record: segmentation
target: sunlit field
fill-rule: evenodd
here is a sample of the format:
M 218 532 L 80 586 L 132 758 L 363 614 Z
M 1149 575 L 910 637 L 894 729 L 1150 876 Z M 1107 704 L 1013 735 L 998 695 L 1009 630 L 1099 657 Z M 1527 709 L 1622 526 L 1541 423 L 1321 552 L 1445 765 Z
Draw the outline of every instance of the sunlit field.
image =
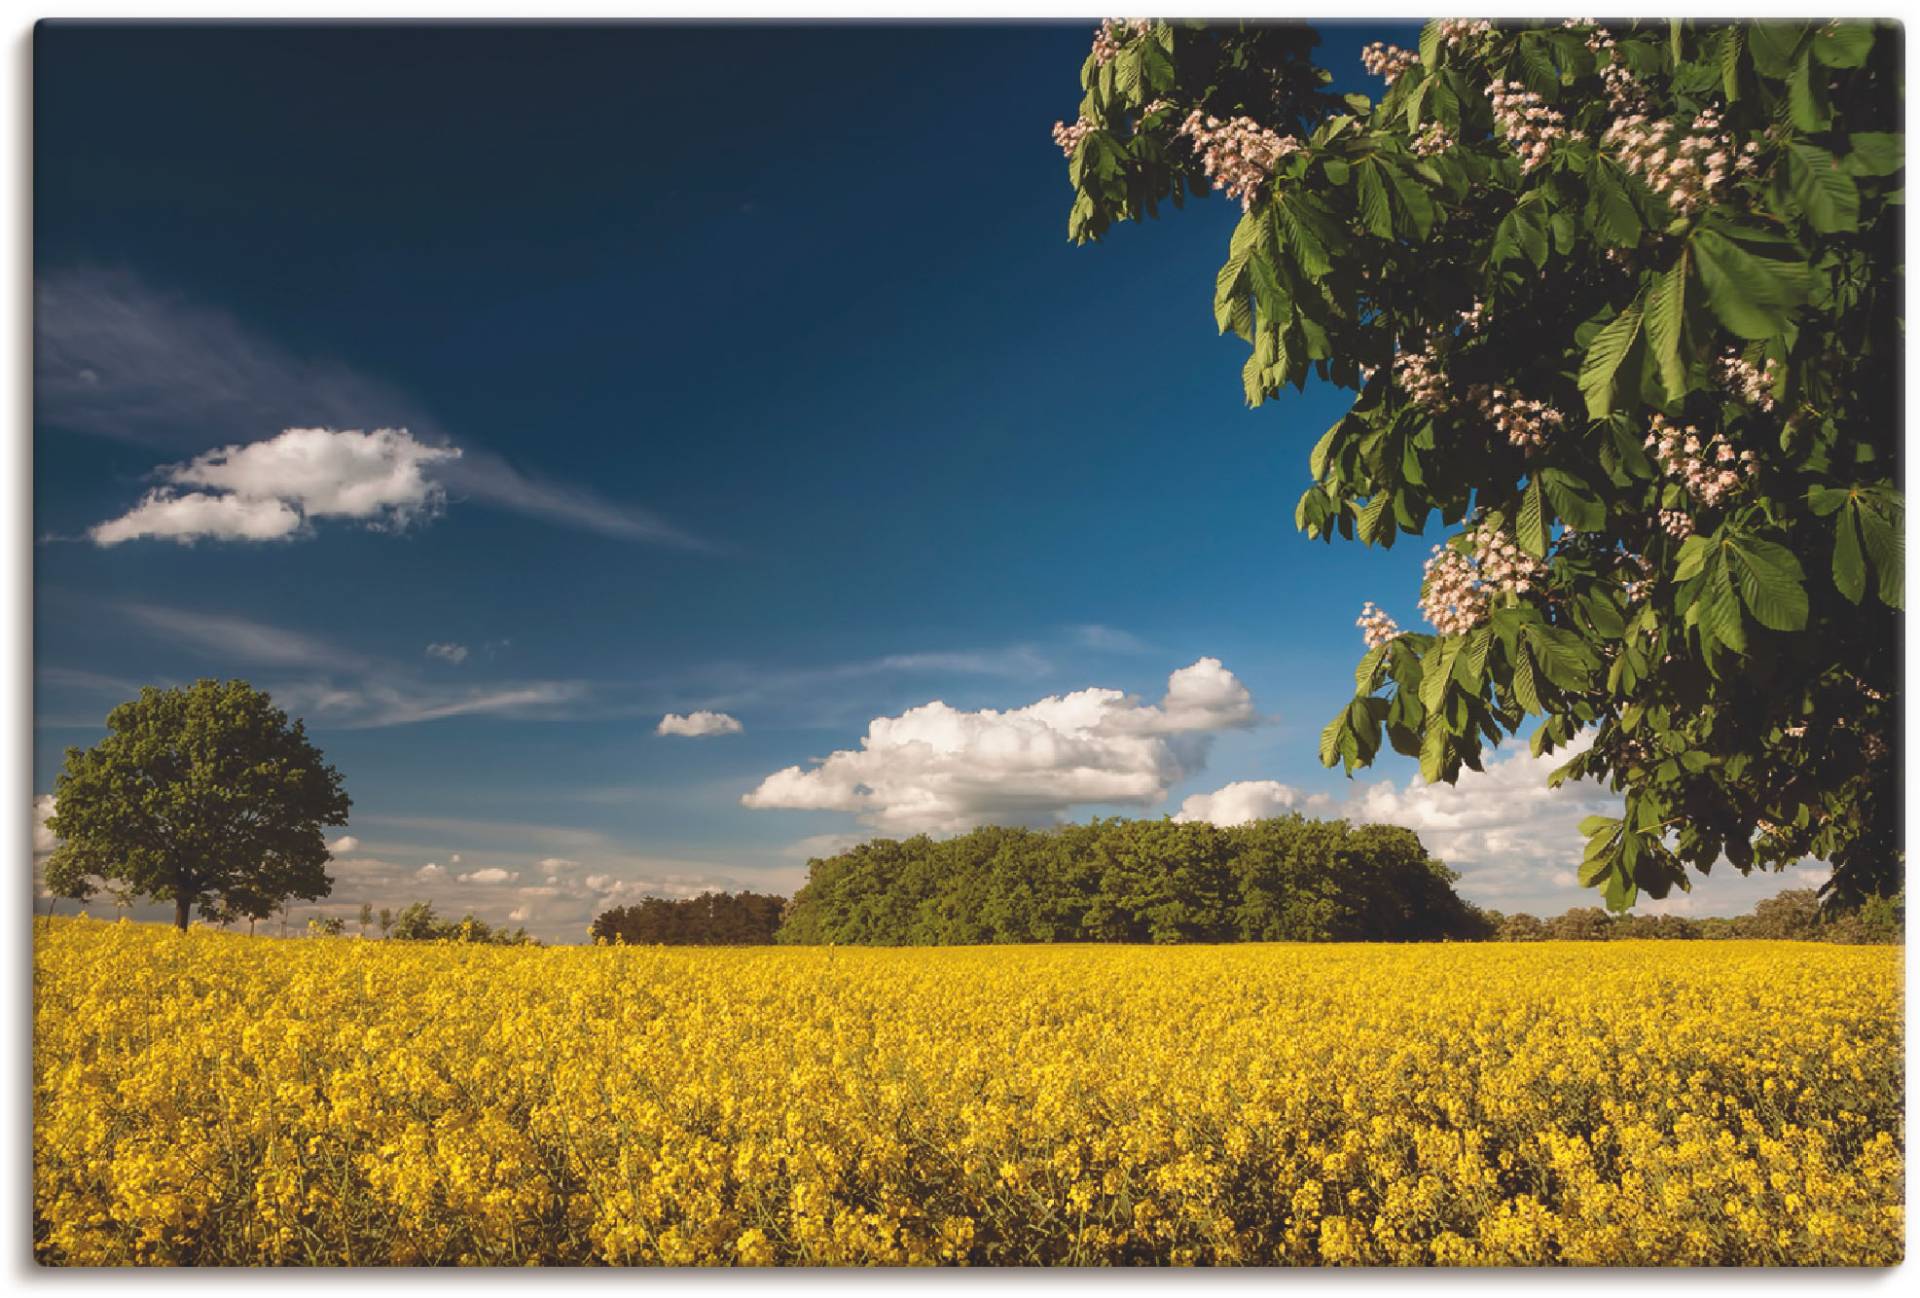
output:
M 35 1249 L 44 1263 L 1253 1264 L 1888 1264 L 1901 1258 L 1903 1162 L 1901 950 L 1759 942 L 874 949 L 505 948 L 332 939 L 281 940 L 80 919 L 36 926 Z

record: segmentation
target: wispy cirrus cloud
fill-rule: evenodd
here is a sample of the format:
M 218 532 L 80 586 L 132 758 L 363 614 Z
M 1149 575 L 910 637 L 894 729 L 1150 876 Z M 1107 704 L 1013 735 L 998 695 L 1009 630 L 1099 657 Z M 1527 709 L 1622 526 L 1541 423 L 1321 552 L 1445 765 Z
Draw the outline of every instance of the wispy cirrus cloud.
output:
M 383 433 L 404 437 L 412 449 L 405 459 L 388 456 L 389 465 L 418 470 L 426 490 L 411 500 L 383 507 L 388 521 L 439 500 L 471 501 L 609 537 L 693 550 L 714 548 L 651 511 L 524 471 L 497 453 L 453 438 L 420 403 L 391 384 L 331 360 L 298 356 L 221 310 L 160 290 L 125 270 L 79 267 L 43 273 L 35 286 L 35 423 L 194 455 L 184 463 L 159 466 L 164 485 L 96 529 L 93 540 L 112 545 L 141 537 L 258 541 L 307 536 L 306 519 L 327 516 L 371 518 L 348 494 L 329 501 L 322 491 L 276 477 L 277 490 L 249 493 L 238 484 L 273 468 L 300 468 L 287 453 L 291 437 L 376 438 Z M 197 477 L 224 478 L 224 484 L 184 491 Z M 341 439 L 328 449 L 335 462 L 356 445 Z M 350 491 L 366 491 L 371 483 L 363 477 L 345 481 Z
M 139 603 L 120 604 L 119 612 L 144 630 L 185 649 L 222 671 L 262 667 L 288 671 L 288 677 L 265 682 L 278 705 L 316 725 L 352 729 L 378 728 L 475 715 L 527 720 L 565 719 L 574 716 L 592 692 L 587 682 L 576 680 L 507 680 L 456 685 L 423 679 L 413 664 L 391 663 L 346 649 L 321 638 L 235 616 Z

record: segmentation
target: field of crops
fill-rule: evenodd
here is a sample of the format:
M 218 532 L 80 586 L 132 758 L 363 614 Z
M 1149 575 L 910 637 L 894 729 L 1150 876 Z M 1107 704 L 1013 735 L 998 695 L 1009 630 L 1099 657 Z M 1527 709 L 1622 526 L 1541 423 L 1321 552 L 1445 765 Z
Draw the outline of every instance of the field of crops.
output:
M 34 1246 L 44 1263 L 1251 1263 L 1438 1264 L 1893 1263 L 1902 1255 L 1903 1193 L 1901 951 L 1763 942 L 1321 946 L 867 949 L 513 948 L 250 937 L 79 919 L 36 928 Z

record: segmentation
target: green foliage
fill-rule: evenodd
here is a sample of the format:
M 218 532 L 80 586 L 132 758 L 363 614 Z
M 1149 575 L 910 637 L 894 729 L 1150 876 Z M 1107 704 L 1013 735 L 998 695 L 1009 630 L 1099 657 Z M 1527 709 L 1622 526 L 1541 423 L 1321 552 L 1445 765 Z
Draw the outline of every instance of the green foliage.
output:
M 393 940 L 452 942 L 499 945 L 539 945 L 521 927 L 511 931 L 491 926 L 469 913 L 458 920 L 447 919 L 436 914 L 431 902 L 414 902 L 398 912 L 385 936 Z
M 1021 943 L 1076 941 L 1167 943 L 1244 941 L 1409 940 L 1481 936 L 1486 924 L 1452 891 L 1453 872 L 1428 856 L 1414 833 L 1398 827 L 1306 820 L 1297 815 L 1234 827 L 1115 818 L 1045 830 L 987 826 L 953 839 L 876 840 L 809 864 L 809 881 L 793 898 L 778 936 L 780 943 L 870 945 Z
M 55 787 L 56 810 L 46 824 L 59 841 L 46 866 L 46 884 L 56 897 L 84 898 L 102 887 L 124 896 L 175 901 L 175 924 L 184 930 L 195 906 L 215 922 L 265 918 L 288 898 L 317 899 L 331 890 L 322 826 L 345 824 L 350 802 L 335 771 L 306 737 L 303 724 L 273 706 L 268 695 L 241 681 L 200 680 L 190 687 L 164 690 L 150 687 L 108 714 L 107 737 L 90 749 L 69 748 Z
M 1870 898 L 1855 908 L 1838 912 L 1822 906 L 1816 889 L 1793 889 L 1759 901 L 1752 912 L 1741 916 L 1695 919 L 1677 915 L 1612 915 L 1598 907 L 1576 908 L 1548 921 L 1523 913 L 1508 915 L 1489 914 L 1494 941 L 1583 940 L 1751 939 L 1821 941 L 1849 944 L 1898 944 L 1904 941 L 1904 894 Z
M 739 893 L 713 892 L 679 900 L 649 897 L 631 905 L 610 908 L 596 916 L 588 931 L 593 941 L 601 943 L 687 945 L 767 945 L 774 942 L 787 901 L 783 897 L 743 891 Z
M 1429 23 L 1419 57 L 1374 101 L 1333 100 L 1305 60 L 1316 42 L 1306 28 L 1156 26 L 1127 45 L 1161 41 L 1176 55 L 1145 80 L 1084 68 L 1082 116 L 1098 125 L 1099 175 L 1076 157 L 1071 237 L 1084 241 L 1210 184 L 1185 115 L 1245 116 L 1303 146 L 1281 157 L 1246 206 L 1215 284 L 1214 322 L 1252 345 L 1243 378 L 1250 405 L 1313 377 L 1353 392 L 1352 406 L 1312 447 L 1294 519 L 1310 537 L 1387 545 L 1438 518 L 1502 532 L 1543 566 L 1524 583 L 1483 577 L 1486 606 L 1464 633 L 1404 634 L 1363 660 L 1357 691 L 1320 734 L 1321 760 L 1353 771 L 1389 745 L 1446 781 L 1528 725 L 1536 755 L 1588 738 L 1555 777 L 1596 779 L 1624 796 L 1621 816 L 1593 818 L 1581 878 L 1619 911 L 1725 861 L 1742 872 L 1818 857 L 1835 866 L 1825 903 L 1836 913 L 1901 887 L 1897 765 L 1905 505 L 1900 489 L 1904 156 L 1900 34 L 1888 24 L 1820 22 L 1542 27 L 1506 26 L 1448 41 Z M 1529 126 L 1493 111 L 1494 83 L 1520 83 L 1559 124 L 1536 159 L 1521 154 Z M 1725 442 L 1738 472 L 1710 491 L 1679 462 Z M 1501 423 L 1521 400 L 1559 413 L 1518 438 Z M 1657 453 L 1656 419 L 1691 439 L 1683 453 Z M 1411 360 L 1427 365 L 1434 391 L 1409 382 Z

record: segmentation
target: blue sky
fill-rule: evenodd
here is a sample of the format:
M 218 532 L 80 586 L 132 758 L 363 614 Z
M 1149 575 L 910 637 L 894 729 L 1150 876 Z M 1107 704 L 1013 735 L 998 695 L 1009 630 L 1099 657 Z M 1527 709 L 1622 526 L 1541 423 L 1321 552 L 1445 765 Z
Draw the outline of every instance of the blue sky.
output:
M 244 675 L 304 717 L 356 801 L 333 908 L 425 898 L 569 939 L 606 900 L 719 884 L 791 890 L 810 850 L 914 822 L 915 774 L 895 764 L 861 807 L 742 806 L 771 774 L 859 746 L 871 723 L 938 700 L 960 715 L 1103 687 L 1138 696 L 1148 740 L 1110 752 L 1115 784 L 1085 786 L 987 762 L 942 776 L 971 790 L 944 821 L 1174 812 L 1231 782 L 1272 781 L 1244 799 L 1402 818 L 1465 870 L 1469 897 L 1552 912 L 1589 900 L 1565 880 L 1592 792 L 1545 799 L 1530 763 L 1460 793 L 1409 789 L 1410 764 L 1391 756 L 1356 783 L 1318 767 L 1316 733 L 1351 690 L 1359 604 L 1373 598 L 1412 626 L 1423 542 L 1383 552 L 1306 541 L 1291 526 L 1309 447 L 1345 404 L 1323 387 L 1246 411 L 1237 381 L 1244 345 L 1213 333 L 1210 287 L 1237 209 L 1216 198 L 1078 249 L 1065 240 L 1068 182 L 1047 128 L 1074 110 L 1085 26 L 39 29 L 36 38 L 36 792 L 50 791 L 65 745 L 93 742 L 107 708 L 143 684 Z M 369 444 L 387 505 L 354 513 L 345 481 L 284 487 L 288 461 L 167 470 L 297 429 L 408 429 L 405 441 Z M 156 493 L 175 522 L 259 479 L 283 483 L 248 524 L 296 529 L 266 540 L 97 533 Z M 1169 676 L 1209 658 L 1246 700 L 1179 722 Z M 1414 28 L 1334 27 L 1321 52 L 1343 89 L 1366 90 L 1357 50 L 1373 38 L 1412 44 Z M 738 734 L 661 736 L 661 717 L 706 709 L 736 718 Z M 1124 803 L 1081 800 L 1090 787 L 1148 789 Z M 822 776 L 794 785 L 817 804 L 834 802 Z

